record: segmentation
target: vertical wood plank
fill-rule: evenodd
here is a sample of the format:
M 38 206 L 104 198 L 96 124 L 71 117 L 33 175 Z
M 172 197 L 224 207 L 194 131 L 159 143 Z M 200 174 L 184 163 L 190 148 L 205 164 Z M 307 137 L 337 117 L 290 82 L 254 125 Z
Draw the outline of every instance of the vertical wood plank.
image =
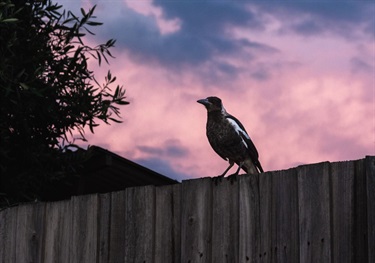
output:
M 238 262 L 239 251 L 238 246 L 239 232 L 238 234 L 239 226 L 239 222 L 238 218 L 239 214 L 238 191 L 238 179 L 232 182 L 225 178 L 219 183 L 212 186 L 213 197 L 212 208 L 213 206 L 212 217 L 212 262 Z
M 97 260 L 98 249 L 97 245 L 98 229 L 98 194 L 92 195 L 76 196 L 71 199 L 72 205 L 72 211 L 73 213 L 72 218 L 73 222 L 72 243 L 72 256 L 70 262 L 74 262 L 78 263 L 83 262 L 96 262 Z
M 302 166 L 298 167 L 298 195 L 299 199 L 300 241 L 300 262 L 308 263 L 309 262 L 330 262 L 331 258 L 331 247 L 330 224 L 330 164 L 326 162 L 318 164 Z
M 0 262 L 16 262 L 16 245 L 17 247 L 16 238 L 17 214 L 17 208 L 8 208 L 0 212 Z
M 17 214 L 17 222 L 15 234 L 16 242 L 16 262 L 41 262 L 42 258 L 43 242 L 45 203 L 30 203 L 32 204 L 22 205 L 16 208 Z
M 155 262 L 179 262 L 181 254 L 180 217 L 180 197 L 181 185 L 179 184 L 159 187 L 155 187 Z
M 260 219 L 259 211 L 260 213 L 259 200 L 259 186 L 258 182 L 259 178 L 258 175 L 246 175 L 238 177 L 239 189 L 239 262 L 259 262 L 260 240 Z
M 201 179 L 182 181 L 182 190 L 181 203 L 182 207 L 181 224 L 181 258 L 180 262 L 188 262 L 192 263 L 205 262 L 211 262 L 211 246 L 212 200 L 212 178 L 203 178 Z
M 354 179 L 355 171 L 354 162 L 336 162 L 331 164 L 332 188 L 332 254 L 333 262 L 342 263 L 353 261 L 353 250 L 352 244 L 353 238 L 352 234 L 354 225 Z
M 355 161 L 355 179 L 354 186 L 355 184 L 354 205 L 354 229 L 353 234 L 354 238 L 353 243 L 353 262 L 368 262 L 368 258 L 369 250 L 367 236 L 368 232 L 367 219 L 367 203 L 366 184 L 365 165 L 365 161 L 366 160 L 363 159 Z
M 45 245 L 44 254 L 44 262 L 59 263 L 59 262 L 63 263 L 70 262 L 71 258 L 72 244 L 72 234 L 73 230 L 72 225 L 72 204 L 70 200 L 65 201 L 46 203 L 46 217 L 44 245 Z
M 375 156 L 366 156 L 365 160 L 366 166 L 366 172 L 367 194 L 367 202 L 368 234 L 368 245 L 369 251 L 368 258 L 368 262 L 375 262 Z
M 273 190 L 272 180 L 273 178 L 273 172 L 267 172 L 259 175 L 259 216 L 260 245 L 258 253 L 259 262 L 273 262 L 273 256 L 274 250 L 273 248 L 276 242 L 276 229 L 275 206 L 273 205 L 275 192 Z
M 126 200 L 125 191 L 115 192 L 111 193 L 111 204 L 110 219 L 109 248 L 109 263 L 121 263 L 125 262 L 125 246 L 127 245 L 125 242 L 125 224 L 126 226 L 125 217 L 125 212 Z
M 126 208 L 125 219 L 126 223 L 125 230 L 125 262 L 142 262 L 147 263 L 154 262 L 154 244 L 155 236 L 154 238 L 155 230 L 154 231 L 155 223 L 155 186 L 143 186 L 145 187 L 128 188 L 125 190 L 126 194 Z
M 279 171 L 273 173 L 273 205 L 274 213 L 273 218 L 276 222 L 276 228 L 275 232 L 276 244 L 273 242 L 273 262 L 286 263 L 299 261 L 299 233 L 298 194 L 298 184 L 297 169 L 290 169 L 288 170 Z
M 111 210 L 111 193 L 101 194 L 99 196 L 98 223 L 98 263 L 109 263 L 109 257 L 110 235 L 110 230 L 111 216 L 110 218 Z
M 50 203 L 29 204 L 0 211 L 0 262 L 170 262 L 345 262 L 375 262 L 375 168 L 375 157 L 369 157 L 356 161 L 313 164 L 283 171 L 265 173 L 261 175 L 239 175 L 233 185 L 225 179 L 217 185 L 213 184 L 211 178 L 184 181 L 181 185 L 131 188 L 121 192 L 99 195 L 73 197 L 72 200 Z

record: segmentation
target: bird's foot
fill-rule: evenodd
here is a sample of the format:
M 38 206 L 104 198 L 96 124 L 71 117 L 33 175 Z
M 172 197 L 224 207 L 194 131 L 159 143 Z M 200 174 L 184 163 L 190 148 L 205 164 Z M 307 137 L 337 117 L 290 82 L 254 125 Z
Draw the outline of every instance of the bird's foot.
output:
M 235 173 L 230 175 L 226 178 L 231 182 L 232 185 L 236 180 L 237 182 L 237 177 L 238 173 Z
M 219 185 L 218 184 L 220 181 L 221 183 L 224 176 L 222 175 L 218 175 L 220 176 L 212 177 L 212 179 L 215 184 L 215 185 Z

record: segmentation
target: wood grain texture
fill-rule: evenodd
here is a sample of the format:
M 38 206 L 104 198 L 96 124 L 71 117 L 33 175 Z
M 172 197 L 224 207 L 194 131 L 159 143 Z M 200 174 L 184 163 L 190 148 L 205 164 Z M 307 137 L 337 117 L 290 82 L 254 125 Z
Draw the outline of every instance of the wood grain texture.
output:
M 275 239 L 276 228 L 275 207 L 273 204 L 275 198 L 273 190 L 273 185 L 272 181 L 273 177 L 273 172 L 267 172 L 259 175 L 259 214 L 260 247 L 258 252 L 259 262 L 273 262 Z
M 239 212 L 238 180 L 231 181 L 227 179 L 223 179 L 219 184 L 213 184 L 212 189 L 213 196 L 212 205 L 212 262 L 238 262 L 239 250 L 237 243 L 238 243 L 239 235 L 238 231 L 239 227 L 239 222 L 238 218 Z
M 47 203 L 30 203 L 0 211 L 0 262 L 94 262 L 99 263 L 148 262 L 219 262 L 282 262 L 344 262 L 375 262 L 375 157 L 369 156 L 362 160 L 306 165 L 282 171 L 267 172 L 257 175 L 239 175 L 233 183 L 225 178 L 216 184 L 209 178 L 186 180 L 180 184 L 156 187 L 150 186 L 131 188 L 118 192 L 74 197 L 70 200 Z
M 16 262 L 42 262 L 43 243 L 45 208 L 45 203 L 39 203 L 35 204 L 31 203 L 17 208 L 17 223 L 15 236 L 17 240 L 16 247 Z
M 184 181 L 182 185 L 181 202 L 182 209 L 181 212 L 181 258 L 180 262 L 192 263 L 211 262 L 212 255 L 211 246 L 212 242 L 211 238 L 212 232 L 212 178 L 205 178 L 201 179 Z
M 299 212 L 300 262 L 310 263 L 321 262 L 331 262 L 331 234 L 330 230 L 331 226 L 330 216 L 330 164 L 326 162 L 314 165 L 307 165 L 298 167 L 298 186 Z
M 347 242 L 353 240 L 354 212 L 354 191 L 355 171 L 354 162 L 336 162 L 331 164 L 332 190 L 332 205 L 331 209 L 332 217 L 332 239 L 332 262 L 342 263 L 349 262 L 353 262 L 353 249 L 352 242 Z
M 110 237 L 111 215 L 111 194 L 100 194 L 98 204 L 98 263 L 109 263 L 109 255 Z
M 17 208 L 7 208 L 0 212 L 0 262 L 16 262 L 17 227 Z
M 65 201 L 56 202 L 52 203 L 47 203 L 45 212 L 46 214 L 45 232 L 44 239 L 44 262 L 58 263 L 62 263 L 69 262 L 74 259 L 71 258 L 72 246 L 73 227 L 72 212 L 72 203 L 69 199 Z
M 95 195 L 88 195 L 76 197 L 73 197 L 71 201 L 73 206 L 72 213 L 72 223 L 74 231 L 72 233 L 72 259 L 70 262 L 74 263 L 87 262 L 96 262 L 98 255 L 98 246 L 97 248 L 98 240 L 98 202 L 99 200 L 98 195 L 94 194 Z
M 181 247 L 180 222 L 181 201 L 180 194 L 180 184 L 160 187 L 155 187 L 155 262 L 179 262 L 180 260 Z
M 115 192 L 111 193 L 111 205 L 110 218 L 109 241 L 109 251 L 108 262 L 113 263 L 120 263 L 124 262 L 125 258 L 125 245 L 126 247 L 125 238 L 125 227 L 126 223 L 125 218 L 125 212 L 126 198 L 125 191 Z
M 248 175 L 244 176 L 238 176 L 239 190 L 239 258 L 239 262 L 259 262 L 260 240 L 260 221 L 259 184 L 259 180 L 258 175 Z
M 146 187 L 128 188 L 125 190 L 126 194 L 125 227 L 125 262 L 143 262 L 145 263 L 154 262 L 155 222 L 155 186 L 144 186 Z
M 367 197 L 367 217 L 368 223 L 367 221 L 368 227 L 367 231 L 368 233 L 368 246 L 369 250 L 368 257 L 368 262 L 375 262 L 375 156 L 366 156 L 365 162 L 366 168 L 366 175 Z
M 369 249 L 368 244 L 368 233 L 367 202 L 366 171 L 365 158 L 354 162 L 355 166 L 355 187 L 354 194 L 354 217 L 353 240 L 352 244 L 353 248 L 353 262 L 368 262 Z
M 273 226 L 275 227 L 272 237 L 273 237 L 273 262 L 286 263 L 299 261 L 299 230 L 297 226 L 299 225 L 299 213 L 297 213 L 298 209 L 298 184 L 297 169 L 290 169 L 288 170 L 280 171 L 272 173 L 273 205 L 273 217 L 276 222 Z

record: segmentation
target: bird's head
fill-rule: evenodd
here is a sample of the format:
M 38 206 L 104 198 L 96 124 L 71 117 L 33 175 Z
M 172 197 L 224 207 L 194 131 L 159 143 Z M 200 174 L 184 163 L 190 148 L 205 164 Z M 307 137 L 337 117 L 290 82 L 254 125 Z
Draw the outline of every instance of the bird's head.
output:
M 214 96 L 210 96 L 205 99 L 201 99 L 197 101 L 199 103 L 204 105 L 208 112 L 217 111 L 225 111 L 221 100 L 220 98 Z

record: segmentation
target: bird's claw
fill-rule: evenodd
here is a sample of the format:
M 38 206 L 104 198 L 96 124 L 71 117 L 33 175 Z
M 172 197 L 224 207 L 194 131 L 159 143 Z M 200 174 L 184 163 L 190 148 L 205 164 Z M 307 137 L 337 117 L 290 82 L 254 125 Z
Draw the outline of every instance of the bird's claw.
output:
M 218 175 L 220 176 L 212 177 L 212 179 L 216 186 L 217 185 L 218 185 L 219 182 L 222 182 L 223 176 L 224 175 Z
M 228 179 L 232 185 L 236 180 L 237 182 L 237 175 L 239 174 L 235 173 L 230 175 L 227 177 L 227 181 Z

